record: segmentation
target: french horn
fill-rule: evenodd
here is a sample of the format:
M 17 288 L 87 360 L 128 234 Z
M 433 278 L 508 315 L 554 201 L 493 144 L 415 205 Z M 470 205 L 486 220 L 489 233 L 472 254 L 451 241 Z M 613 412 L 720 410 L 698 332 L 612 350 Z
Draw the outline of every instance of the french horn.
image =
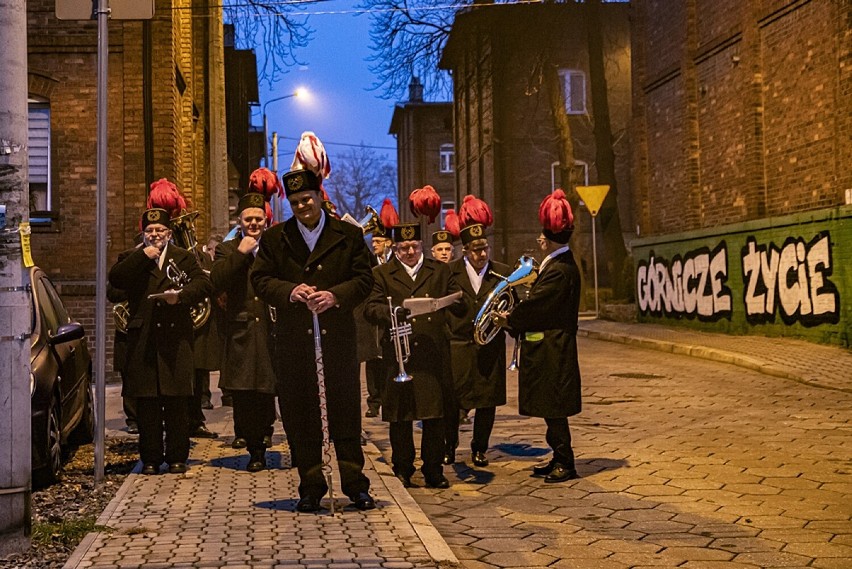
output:
M 501 312 L 511 312 L 514 308 L 518 301 L 517 294 L 514 289 L 519 286 L 532 284 L 538 278 L 538 264 L 532 256 L 522 255 L 519 259 L 512 273 L 507 277 L 498 276 L 502 279 L 487 296 L 474 321 L 474 329 L 473 336 L 476 343 L 480 345 L 485 345 L 489 343 L 496 337 L 500 330 L 500 326 L 495 323 L 494 316 Z

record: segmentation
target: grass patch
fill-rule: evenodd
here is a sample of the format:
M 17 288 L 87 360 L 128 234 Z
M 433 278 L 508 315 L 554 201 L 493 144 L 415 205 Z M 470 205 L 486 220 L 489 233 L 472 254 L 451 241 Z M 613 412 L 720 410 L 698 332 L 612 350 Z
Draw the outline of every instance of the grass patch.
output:
M 89 516 L 87 517 L 64 521 L 60 523 L 34 523 L 32 530 L 32 540 L 34 544 L 43 545 L 48 545 L 60 543 L 67 545 L 75 545 L 81 541 L 86 534 L 97 531 L 108 531 L 112 529 L 108 527 L 96 524 L 96 516 Z

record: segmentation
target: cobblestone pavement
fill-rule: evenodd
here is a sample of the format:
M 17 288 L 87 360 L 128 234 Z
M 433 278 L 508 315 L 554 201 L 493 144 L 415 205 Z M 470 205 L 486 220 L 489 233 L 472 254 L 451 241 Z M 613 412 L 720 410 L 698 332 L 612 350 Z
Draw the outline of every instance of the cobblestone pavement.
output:
M 505 567 L 600 568 L 683 567 L 689 569 L 811 567 L 828 569 L 852 567 L 852 355 L 846 350 L 789 340 L 709 334 L 660 326 L 583 321 L 579 341 L 584 387 L 584 412 L 570 420 L 581 479 L 551 486 L 529 476 L 531 466 L 548 457 L 543 421 L 517 416 L 516 375 L 509 373 L 509 404 L 499 409 L 487 468 L 473 468 L 469 461 L 470 424 L 463 427 L 457 465 L 444 469 L 453 486 L 445 491 L 417 487 L 407 492 L 390 473 L 387 426 L 378 419 L 365 419 L 367 468 L 380 509 L 364 513 L 349 508 L 338 516 L 294 514 L 297 474 L 288 465 L 287 443 L 277 434 L 272 454 L 275 469 L 252 475 L 243 471 L 247 455 L 228 446 L 232 435 L 230 407 L 207 412 L 210 427 L 224 434 L 218 440 L 196 440 L 188 475 L 131 476 L 98 523 L 113 529 L 88 536 L 65 567 L 242 567 L 299 566 L 333 568 L 398 567 L 452 567 L 459 561 L 467 569 Z M 116 389 L 108 398 L 108 434 L 122 427 Z
M 620 344 L 581 338 L 579 344 L 584 386 L 584 412 L 570 420 L 581 480 L 552 485 L 530 476 L 530 467 L 548 456 L 543 420 L 517 416 L 516 375 L 509 373 L 509 404 L 499 409 L 486 468 L 471 467 L 469 449 L 471 425 L 464 426 L 456 466 L 444 469 L 453 484 L 448 490 L 412 489 L 411 493 L 467 569 L 506 567 L 597 568 L 682 567 L 691 569 L 777 567 L 851 568 L 852 556 L 852 395 L 841 390 L 821 388 L 714 361 Z M 370 438 L 388 455 L 385 425 L 375 419 L 365 422 Z M 787 341 L 767 339 L 777 352 L 789 354 Z M 809 345 L 812 359 L 823 352 L 820 346 Z M 733 340 L 724 337 L 718 353 Z M 761 362 L 760 352 L 750 355 Z
M 110 529 L 87 537 L 64 567 L 143 567 L 147 569 L 182 567 L 310 567 L 328 569 L 388 568 L 393 569 L 450 567 L 456 564 L 454 555 L 380 457 L 376 447 L 368 443 L 366 469 L 379 508 L 364 513 L 352 508 L 347 497 L 339 495 L 340 485 L 335 466 L 336 513 L 300 514 L 293 511 L 298 497 L 298 474 L 290 468 L 288 446 L 282 433 L 275 436 L 268 456 L 271 469 L 257 473 L 246 473 L 247 452 L 230 448 L 233 433 L 231 408 L 218 408 L 207 413 L 209 427 L 223 434 L 216 440 L 194 439 L 188 474 L 180 475 L 143 476 L 132 473 L 97 523 Z M 119 407 L 117 391 L 110 389 L 112 414 L 107 427 L 120 428 L 123 421 L 114 414 Z M 327 495 L 322 505 L 331 504 Z

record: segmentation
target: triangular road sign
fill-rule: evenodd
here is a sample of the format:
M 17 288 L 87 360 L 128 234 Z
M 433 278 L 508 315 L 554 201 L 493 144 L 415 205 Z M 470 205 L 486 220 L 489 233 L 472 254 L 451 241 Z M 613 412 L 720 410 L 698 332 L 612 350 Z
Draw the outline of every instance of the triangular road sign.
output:
M 576 190 L 580 197 L 583 201 L 593 217 L 596 216 L 610 188 L 610 185 L 594 185 L 592 186 L 576 186 Z

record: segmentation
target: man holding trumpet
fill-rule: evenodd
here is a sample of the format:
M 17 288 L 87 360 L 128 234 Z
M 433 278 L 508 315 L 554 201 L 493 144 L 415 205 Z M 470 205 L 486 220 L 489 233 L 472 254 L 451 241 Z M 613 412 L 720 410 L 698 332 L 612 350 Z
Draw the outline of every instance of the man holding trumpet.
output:
M 321 178 L 311 170 L 297 169 L 283 175 L 285 194 L 295 216 L 267 230 L 263 235 L 251 275 L 251 283 L 260 298 L 277 310 L 277 344 L 274 364 L 283 423 L 287 433 L 293 460 L 300 475 L 298 512 L 315 512 L 321 509 L 320 501 L 329 489 L 323 474 L 323 431 L 318 383 L 318 363 L 305 356 L 315 351 L 313 314 L 317 315 L 322 357 L 327 398 L 328 429 L 333 440 L 343 491 L 359 510 L 373 509 L 376 505 L 369 493 L 369 479 L 363 474 L 364 458 L 360 443 L 361 424 L 359 364 L 356 351 L 354 309 L 367 297 L 373 282 L 368 250 L 360 228 L 334 218 L 322 210 Z
M 143 243 L 133 249 L 122 252 L 108 275 L 110 285 L 126 293 L 129 313 L 127 326 L 126 369 L 122 395 L 136 398 L 140 456 L 143 464 L 142 474 L 157 475 L 164 460 L 170 473 L 185 473 L 189 451 L 189 401 L 193 394 L 194 374 L 193 351 L 193 324 L 190 308 L 212 293 L 212 284 L 191 252 L 169 245 L 171 234 L 169 213 L 165 209 L 153 208 L 144 212 L 142 219 Z M 162 439 L 165 425 L 165 447 Z

